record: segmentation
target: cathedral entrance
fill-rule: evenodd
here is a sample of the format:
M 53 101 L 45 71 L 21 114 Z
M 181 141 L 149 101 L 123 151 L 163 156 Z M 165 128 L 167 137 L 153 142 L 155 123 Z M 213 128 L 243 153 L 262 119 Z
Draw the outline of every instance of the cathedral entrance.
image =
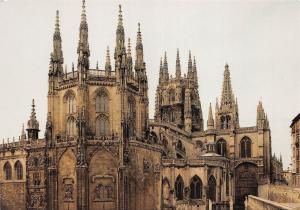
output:
M 249 195 L 257 195 L 258 189 L 258 178 L 257 174 L 258 170 L 256 165 L 252 163 L 243 163 L 239 165 L 238 165 L 236 169 L 235 170 L 235 205 L 236 205 L 235 209 L 239 210 L 240 209 L 244 209 L 244 201 L 246 196 Z

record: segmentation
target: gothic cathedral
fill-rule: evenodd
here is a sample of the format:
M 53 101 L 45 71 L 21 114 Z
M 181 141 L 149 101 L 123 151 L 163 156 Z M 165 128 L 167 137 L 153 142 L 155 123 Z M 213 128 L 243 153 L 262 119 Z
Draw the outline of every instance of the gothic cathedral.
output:
M 258 185 L 272 182 L 271 149 L 271 134 L 268 120 L 261 102 L 257 105 L 257 121 L 254 127 L 240 127 L 238 105 L 232 89 L 229 64 L 225 65 L 222 91 L 220 101 L 216 101 L 214 112 L 210 104 L 205 131 L 198 84 L 196 60 L 189 54 L 187 74 L 182 74 L 179 51 L 177 50 L 175 77 L 169 75 L 167 54 L 160 60 L 159 81 L 156 92 L 155 105 L 155 115 L 153 120 L 149 120 L 148 78 L 143 53 L 142 35 L 139 23 L 135 46 L 135 58 L 132 57 L 130 39 L 125 40 L 125 36 L 121 6 L 119 12 L 114 53 L 112 65 L 108 47 L 104 69 L 91 68 L 89 60 L 90 55 L 85 0 L 83 1 L 77 52 L 78 60 L 69 73 L 64 66 L 64 62 L 58 10 L 57 10 L 53 43 L 48 74 L 48 110 L 45 134 L 44 138 L 39 138 L 40 125 L 37 119 L 34 100 L 32 104 L 32 111 L 26 129 L 23 127 L 19 141 L 7 142 L 0 147 L 0 167 L 2 167 L 0 174 L 1 209 L 10 210 L 170 210 L 204 210 L 208 208 L 229 209 L 242 209 L 245 196 L 249 194 L 257 195 Z

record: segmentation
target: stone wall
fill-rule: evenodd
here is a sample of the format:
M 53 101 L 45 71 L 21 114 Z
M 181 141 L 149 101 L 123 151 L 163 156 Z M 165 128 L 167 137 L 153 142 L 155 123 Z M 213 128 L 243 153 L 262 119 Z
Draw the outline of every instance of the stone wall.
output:
M 25 210 L 26 203 L 26 199 L 25 194 L 26 194 L 25 187 L 25 183 L 24 181 L 20 182 L 4 182 L 0 183 L 0 209 L 3 210 Z
M 293 210 L 293 208 L 286 206 L 282 204 L 261 198 L 255 196 L 249 195 L 247 200 L 245 202 L 245 209 L 248 210 Z
M 280 203 L 300 203 L 300 189 L 294 188 L 288 187 L 290 186 L 278 185 L 262 185 L 258 187 L 258 196 L 262 198 L 266 199 Z

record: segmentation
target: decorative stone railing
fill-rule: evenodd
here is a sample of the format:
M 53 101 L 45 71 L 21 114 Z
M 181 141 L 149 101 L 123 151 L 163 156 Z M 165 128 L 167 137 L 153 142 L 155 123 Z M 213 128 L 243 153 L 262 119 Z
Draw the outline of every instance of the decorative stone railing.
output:
M 245 203 L 245 210 L 295 210 L 298 208 L 293 208 L 286 205 L 275 202 L 251 195 L 250 195 L 246 198 Z

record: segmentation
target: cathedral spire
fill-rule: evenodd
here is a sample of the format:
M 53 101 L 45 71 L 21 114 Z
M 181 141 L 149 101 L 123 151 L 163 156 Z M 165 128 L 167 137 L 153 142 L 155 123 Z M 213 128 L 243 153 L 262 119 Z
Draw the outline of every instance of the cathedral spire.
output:
M 160 59 L 160 63 L 159 78 L 159 85 L 162 85 L 164 81 L 164 72 L 163 65 L 162 56 Z
M 177 48 L 176 63 L 176 79 L 179 80 L 180 80 L 181 76 L 181 67 L 180 62 L 179 49 Z
M 136 44 L 136 54 L 135 69 L 143 69 L 144 67 L 143 49 L 142 38 L 140 27 L 140 23 L 138 23 L 138 28 Z
M 209 113 L 207 123 L 207 129 L 210 130 L 214 129 L 214 121 L 213 116 L 211 102 L 209 108 Z
M 225 108 L 232 108 L 232 107 L 234 104 L 234 100 L 232 88 L 231 83 L 230 73 L 229 68 L 229 66 L 226 62 L 224 73 L 223 85 L 222 90 L 222 94 L 220 107 L 221 109 Z
M 193 74 L 192 70 L 193 72 L 192 60 L 191 55 L 191 51 L 189 51 L 188 67 L 188 71 L 187 76 L 190 80 L 191 78 L 192 80 Z
M 22 125 L 22 126 L 20 138 L 20 141 L 21 145 L 25 145 L 24 144 L 26 140 L 26 135 L 24 126 L 24 122 Z
M 198 80 L 197 69 L 195 56 L 194 55 L 193 64 L 193 68 L 192 66 L 193 72 L 192 76 L 193 75 L 192 77 L 195 85 L 197 88 L 198 86 Z
M 119 5 L 119 9 L 118 22 L 116 33 L 116 52 L 119 56 L 121 54 L 122 50 L 123 46 L 124 48 L 125 40 L 125 36 L 123 24 L 122 10 L 121 5 Z
M 106 55 L 105 70 L 106 75 L 109 76 L 111 75 L 111 70 L 110 55 L 109 46 L 107 46 Z
M 85 0 L 83 0 L 82 3 L 82 10 L 80 26 L 80 30 L 78 47 L 77 51 L 78 55 L 78 70 L 82 73 L 86 73 L 86 72 L 89 68 L 89 59 L 90 53 L 88 39 L 88 26 L 86 16 L 86 11 Z
M 63 63 L 64 61 L 62 49 L 62 42 L 60 30 L 59 15 L 59 11 L 57 10 L 56 12 L 55 29 L 53 36 L 53 51 L 50 55 L 50 64 L 49 75 L 58 76 L 62 76 L 63 74 Z
M 168 81 L 169 79 L 168 65 L 167 58 L 167 53 L 165 50 L 164 59 L 163 67 L 164 75 L 164 81 Z

